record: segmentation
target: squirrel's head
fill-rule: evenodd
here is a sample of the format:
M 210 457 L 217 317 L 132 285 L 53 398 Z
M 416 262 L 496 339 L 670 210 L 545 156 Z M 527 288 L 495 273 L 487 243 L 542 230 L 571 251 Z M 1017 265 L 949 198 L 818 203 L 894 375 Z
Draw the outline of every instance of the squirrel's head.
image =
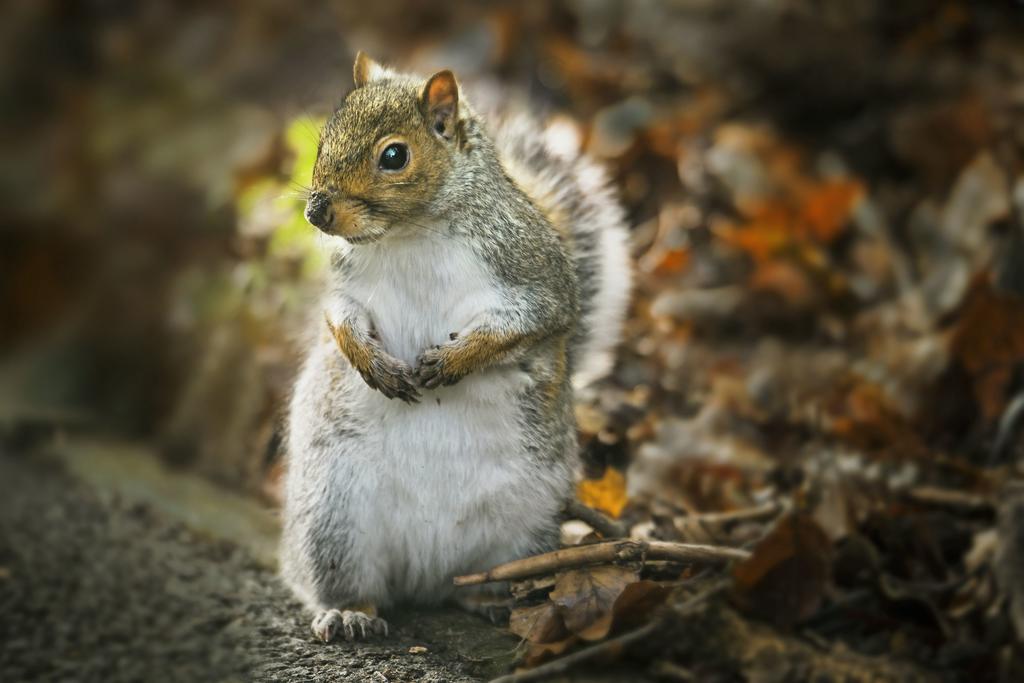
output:
M 459 114 L 459 87 L 451 71 L 440 71 L 425 81 L 398 74 L 382 67 L 360 52 L 354 66 L 355 87 L 329 119 L 321 134 L 305 216 L 310 223 L 326 233 L 343 236 L 352 243 L 367 243 L 382 238 L 392 226 L 417 221 L 441 188 L 460 148 L 463 132 Z

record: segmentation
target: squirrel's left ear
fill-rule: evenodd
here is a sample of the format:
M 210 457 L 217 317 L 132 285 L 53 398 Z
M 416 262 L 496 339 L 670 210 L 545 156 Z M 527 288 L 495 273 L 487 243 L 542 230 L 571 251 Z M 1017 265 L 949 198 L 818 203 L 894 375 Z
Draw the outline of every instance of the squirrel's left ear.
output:
M 433 75 L 426 83 L 421 94 L 421 106 L 429 126 L 439 135 L 448 140 L 452 139 L 455 134 L 458 111 L 459 89 L 453 73 L 449 70 L 443 70 Z

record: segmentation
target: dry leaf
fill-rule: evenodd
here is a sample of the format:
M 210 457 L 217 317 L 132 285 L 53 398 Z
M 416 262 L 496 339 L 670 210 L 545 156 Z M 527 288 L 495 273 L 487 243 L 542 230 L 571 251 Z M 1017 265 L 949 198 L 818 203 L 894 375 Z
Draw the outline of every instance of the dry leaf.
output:
M 796 310 L 809 308 L 816 301 L 818 294 L 817 288 L 810 280 L 805 272 L 795 264 L 781 260 L 775 260 L 757 264 L 749 283 L 752 290 L 770 292 L 776 294 L 792 309 Z
M 750 558 L 737 564 L 733 570 L 737 601 L 746 611 L 785 627 L 791 627 L 815 613 L 823 599 L 831 574 L 831 545 L 827 536 L 809 516 L 798 513 L 782 518 L 776 526 L 755 548 Z
M 617 518 L 628 501 L 625 478 L 621 471 L 612 467 L 607 467 L 601 479 L 585 479 L 580 482 L 577 489 L 577 495 L 580 502 Z
M 579 404 L 575 406 L 575 411 L 577 427 L 582 435 L 592 436 L 596 434 L 606 427 L 608 420 L 608 415 L 596 407 L 584 404 Z
M 643 580 L 627 585 L 616 600 L 612 608 L 613 618 L 613 628 L 616 632 L 627 630 L 648 620 L 652 611 L 665 602 L 671 590 L 668 586 L 651 580 Z
M 836 239 L 842 232 L 848 223 L 851 215 L 864 193 L 864 186 L 856 181 L 839 179 L 827 181 L 813 187 L 800 198 L 801 204 L 800 226 L 809 236 L 822 243 L 828 243 Z
M 1024 364 L 1024 298 L 995 291 L 987 277 L 979 277 L 972 284 L 959 321 L 954 331 L 951 343 L 953 353 L 972 379 L 975 397 L 986 421 L 997 420 L 1002 413 L 1006 403 L 1014 369 L 1018 364 Z
M 554 590 L 550 594 L 551 600 L 558 608 L 566 627 L 572 632 L 587 640 L 600 640 L 610 631 L 614 603 L 626 587 L 637 580 L 637 571 L 628 567 L 609 565 L 568 571 L 558 576 Z
M 786 176 L 779 178 L 780 185 L 774 194 L 752 198 L 739 203 L 746 222 L 720 230 L 719 236 L 724 242 L 745 251 L 757 262 L 792 253 L 818 251 L 841 236 L 849 224 L 853 212 L 865 193 L 863 184 L 853 179 L 840 179 L 820 181 L 805 177 L 794 168 L 793 160 L 786 154 Z M 811 255 L 811 262 L 821 260 L 821 256 Z
M 545 602 L 539 605 L 513 609 L 510 615 L 509 630 L 513 633 L 533 643 L 550 643 L 566 639 L 570 635 L 556 605 L 551 602 Z
M 894 404 L 883 386 L 854 374 L 850 374 L 834 386 L 822 402 L 830 431 L 840 438 L 859 448 L 871 451 L 896 454 L 901 458 L 925 458 L 931 453 L 911 422 Z
M 556 606 L 549 601 L 539 605 L 513 609 L 510 617 L 509 630 L 526 640 L 529 644 L 523 663 L 529 666 L 534 666 L 553 656 L 560 655 L 579 640 L 576 636 L 568 632 Z
M 677 275 L 685 270 L 689 264 L 691 256 L 689 251 L 684 248 L 679 248 L 664 251 L 658 254 L 658 260 L 652 273 L 657 276 L 668 276 Z

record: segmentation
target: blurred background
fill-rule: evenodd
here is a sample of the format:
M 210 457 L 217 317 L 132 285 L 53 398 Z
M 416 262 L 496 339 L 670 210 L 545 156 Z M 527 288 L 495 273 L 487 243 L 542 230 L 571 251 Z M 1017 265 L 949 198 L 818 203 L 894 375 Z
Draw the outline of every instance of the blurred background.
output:
M 988 594 L 884 595 L 864 609 L 888 616 L 839 629 L 864 653 L 896 649 L 920 662 L 941 661 L 965 671 L 1018 671 L 1024 604 L 1023 572 L 1011 546 L 993 546 L 972 568 L 965 564 L 981 533 L 993 536 L 1000 504 L 1004 538 L 1024 539 L 1024 503 L 1001 487 L 1020 479 L 1024 445 L 1024 8 L 1015 2 L 761 0 L 577 0 L 505 3 L 54 1 L 4 2 L 0 24 L 0 137 L 0 428 L 7 453 L 82 436 L 140 443 L 173 472 L 184 472 L 272 508 L 279 496 L 281 413 L 325 263 L 324 246 L 301 215 L 320 124 L 350 88 L 354 51 L 421 73 L 452 67 L 472 99 L 507 98 L 571 129 L 589 153 L 605 162 L 628 211 L 636 269 L 636 294 L 615 374 L 582 395 L 577 409 L 588 478 L 580 497 L 657 537 L 685 537 L 677 520 L 699 512 L 744 509 L 785 493 L 841 501 L 842 513 L 815 517 L 841 555 L 843 539 L 862 536 L 888 574 L 931 585 L 981 571 L 1010 576 Z M 917 600 L 913 629 L 890 611 Z M 953 503 L 920 502 L 936 490 L 961 494 Z

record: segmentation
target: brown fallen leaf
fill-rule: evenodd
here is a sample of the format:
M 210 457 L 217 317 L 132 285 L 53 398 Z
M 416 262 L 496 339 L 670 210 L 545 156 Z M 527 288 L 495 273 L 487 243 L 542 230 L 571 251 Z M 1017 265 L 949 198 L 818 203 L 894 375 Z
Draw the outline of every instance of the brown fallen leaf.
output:
M 650 619 L 652 611 L 665 602 L 671 592 L 671 588 L 664 584 L 649 580 L 642 580 L 627 585 L 616 599 L 612 609 L 612 630 L 617 632 L 624 631 L 637 626 Z
M 1014 368 L 1024 362 L 1024 298 L 995 290 L 987 276 L 979 276 L 971 285 L 961 316 L 953 332 L 951 346 L 953 354 L 972 380 L 975 397 L 985 421 L 991 422 L 999 418 L 1009 398 Z
M 735 565 L 733 573 L 736 600 L 745 611 L 786 628 L 791 627 L 815 613 L 820 605 L 831 577 L 832 548 L 827 535 L 809 515 L 795 513 L 781 519 L 776 526 L 755 548 L 750 558 Z
M 576 636 L 570 633 L 566 627 L 558 608 L 554 603 L 548 601 L 541 604 L 513 609 L 510 616 L 509 629 L 515 634 L 526 640 L 529 644 L 523 663 L 529 666 L 534 666 L 553 656 L 560 655 L 580 639 Z
M 611 627 L 614 603 L 629 584 L 637 581 L 638 575 L 636 569 L 615 565 L 571 570 L 560 575 L 549 598 L 557 607 L 566 627 L 575 634 L 586 640 L 599 640 L 607 635 Z
M 509 631 L 533 643 L 551 643 L 566 639 L 570 634 L 560 613 L 558 607 L 553 603 L 548 601 L 539 605 L 514 608 L 510 614 Z
M 851 373 L 835 383 L 822 400 L 828 430 L 836 436 L 858 448 L 878 455 L 893 454 L 910 459 L 926 459 L 930 451 L 911 421 L 892 400 L 883 386 L 859 375 Z
M 797 310 L 809 308 L 816 303 L 820 293 L 809 278 L 806 272 L 793 263 L 782 260 L 771 260 L 757 263 L 749 283 L 751 289 L 760 292 L 772 293 L 778 296 L 792 309 Z
M 605 639 L 612 631 L 619 632 L 627 631 L 649 621 L 653 610 L 663 603 L 671 592 L 669 587 L 650 580 L 636 581 L 625 585 L 609 605 L 608 599 L 619 590 L 620 581 L 635 577 L 635 573 L 622 567 L 610 566 L 591 571 L 577 570 L 562 575 L 562 588 L 573 593 L 569 601 L 562 595 L 562 604 L 572 604 L 569 613 L 582 624 L 592 617 L 597 617 L 578 634 L 570 633 L 563 616 L 564 605 L 551 601 L 533 606 L 517 608 L 512 611 L 509 627 L 512 632 L 526 640 L 530 644 L 523 662 L 528 666 L 534 666 L 554 656 L 558 656 L 582 640 L 597 641 Z

